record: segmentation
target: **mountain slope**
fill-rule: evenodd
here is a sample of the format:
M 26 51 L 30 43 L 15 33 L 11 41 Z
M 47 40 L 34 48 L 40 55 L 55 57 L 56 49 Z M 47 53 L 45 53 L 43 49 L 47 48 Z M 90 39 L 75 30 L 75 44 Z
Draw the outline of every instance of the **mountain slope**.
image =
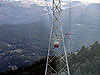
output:
M 80 50 L 81 51 L 74 52 L 76 53 L 69 54 L 69 63 L 70 67 L 71 75 L 100 75 L 100 43 L 96 42 L 94 44 L 86 48 L 84 45 Z M 12 71 L 8 71 L 4 73 L 2 73 L 0 74 L 7 75 L 12 75 L 10 74 L 19 75 L 31 75 L 29 74 L 34 75 L 44 75 L 45 69 L 46 60 L 47 59 L 43 58 L 42 59 L 36 62 L 32 65 L 24 67 L 19 68 L 18 70 Z
M 40 6 L 36 4 L 27 4 L 29 5 L 25 4 L 24 4 L 20 2 L 2 2 L 4 3 L 0 3 L 0 24 L 24 24 L 36 22 L 41 21 L 41 18 L 43 20 L 44 19 L 41 15 L 47 12 L 44 11 L 44 6 Z
M 1 2 L 0 0 L 0 67 L 0 71 L 4 71 L 4 70 L 8 69 L 9 65 L 13 65 L 20 66 L 27 64 L 30 64 L 39 59 L 42 57 L 43 57 L 47 56 L 48 44 L 50 27 L 51 25 L 50 20 L 48 17 L 46 8 L 40 4 L 33 3 L 35 4 L 28 3 L 24 3 L 20 1 L 19 2 L 14 1 L 10 2 L 6 0 L 7 1 L 2 0 Z M 73 52 L 79 49 L 83 45 L 89 45 L 95 41 L 99 40 L 100 41 L 100 19 L 100 4 L 93 4 L 85 5 L 78 1 L 79 2 L 74 2 L 76 1 L 72 2 L 72 31 L 71 44 L 72 42 L 71 51 L 73 51 Z M 66 3 L 64 6 L 65 7 L 63 10 L 62 16 L 62 20 L 64 31 L 64 33 L 66 33 L 70 32 L 69 20 L 69 8 L 68 10 L 69 4 Z M 68 41 L 68 37 L 69 36 L 65 37 Z
M 0 28 L 0 35 L 1 33 L 0 38 L 0 64 L 1 68 L 0 66 L 0 71 L 5 71 L 5 70 L 10 68 L 8 67 L 11 63 L 11 65 L 21 66 L 26 64 L 30 64 L 37 60 L 38 60 L 42 57 L 46 57 L 48 47 L 48 43 L 49 31 L 48 31 L 46 26 L 45 28 L 45 22 L 39 22 L 37 23 L 33 23 L 21 25 L 1 25 Z

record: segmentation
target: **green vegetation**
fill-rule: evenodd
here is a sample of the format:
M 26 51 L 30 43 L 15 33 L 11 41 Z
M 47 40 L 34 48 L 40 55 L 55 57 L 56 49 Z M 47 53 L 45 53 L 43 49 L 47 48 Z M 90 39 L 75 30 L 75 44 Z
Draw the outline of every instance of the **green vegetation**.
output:
M 100 75 L 100 43 L 98 42 L 96 42 L 92 45 L 91 45 L 88 47 L 83 46 L 80 50 L 81 51 L 78 51 L 74 53 L 69 54 L 68 60 L 69 58 L 69 63 L 70 67 L 71 75 Z M 45 69 L 46 58 L 42 58 L 38 61 L 37 61 L 33 64 L 29 66 L 23 67 L 18 68 L 17 70 L 13 71 L 12 70 L 0 73 L 0 75 L 44 75 Z
M 69 60 L 70 66 L 71 70 L 70 68 L 72 75 L 95 75 L 99 73 L 100 73 L 100 44 L 97 42 L 94 43 L 94 44 L 86 48 L 84 45 L 76 55 L 75 53 L 70 55 Z

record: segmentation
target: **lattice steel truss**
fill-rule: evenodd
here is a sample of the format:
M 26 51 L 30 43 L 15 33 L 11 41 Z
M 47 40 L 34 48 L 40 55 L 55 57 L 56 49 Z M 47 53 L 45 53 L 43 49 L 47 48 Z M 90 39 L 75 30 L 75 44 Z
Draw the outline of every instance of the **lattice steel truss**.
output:
M 49 45 L 48 52 L 47 60 L 46 65 L 45 75 L 70 75 L 68 63 L 66 50 L 64 40 L 63 29 L 62 31 L 61 16 L 62 11 L 61 8 L 61 0 L 53 0 L 53 4 L 52 15 L 52 23 L 50 37 Z M 54 47 L 54 42 L 59 42 L 59 47 L 57 48 Z

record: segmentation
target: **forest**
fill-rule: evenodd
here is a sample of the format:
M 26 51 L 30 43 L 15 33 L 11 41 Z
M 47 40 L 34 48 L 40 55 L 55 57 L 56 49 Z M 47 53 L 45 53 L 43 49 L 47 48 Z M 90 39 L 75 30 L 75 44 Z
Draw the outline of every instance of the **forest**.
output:
M 68 58 L 70 67 L 71 75 L 100 75 L 100 44 L 97 40 L 95 43 L 87 47 L 86 46 L 82 46 L 80 50 L 72 53 L 68 54 Z M 27 66 L 20 67 L 16 70 L 11 70 L 3 72 L 0 73 L 0 75 L 44 75 L 45 70 L 46 58 L 41 58 L 41 59 L 37 61 L 31 65 L 27 65 Z

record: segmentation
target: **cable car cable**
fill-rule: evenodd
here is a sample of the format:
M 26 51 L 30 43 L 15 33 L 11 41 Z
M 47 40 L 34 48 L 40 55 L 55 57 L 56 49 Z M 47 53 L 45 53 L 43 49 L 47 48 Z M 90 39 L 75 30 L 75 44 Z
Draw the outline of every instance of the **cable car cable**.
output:
M 46 8 L 48 12 L 48 16 L 49 16 L 50 22 L 52 23 L 52 17 L 51 16 L 49 8 L 50 6 L 48 5 L 49 2 L 48 2 L 48 0 L 44 0 L 45 1 Z M 48 3 L 47 3 L 48 2 Z

